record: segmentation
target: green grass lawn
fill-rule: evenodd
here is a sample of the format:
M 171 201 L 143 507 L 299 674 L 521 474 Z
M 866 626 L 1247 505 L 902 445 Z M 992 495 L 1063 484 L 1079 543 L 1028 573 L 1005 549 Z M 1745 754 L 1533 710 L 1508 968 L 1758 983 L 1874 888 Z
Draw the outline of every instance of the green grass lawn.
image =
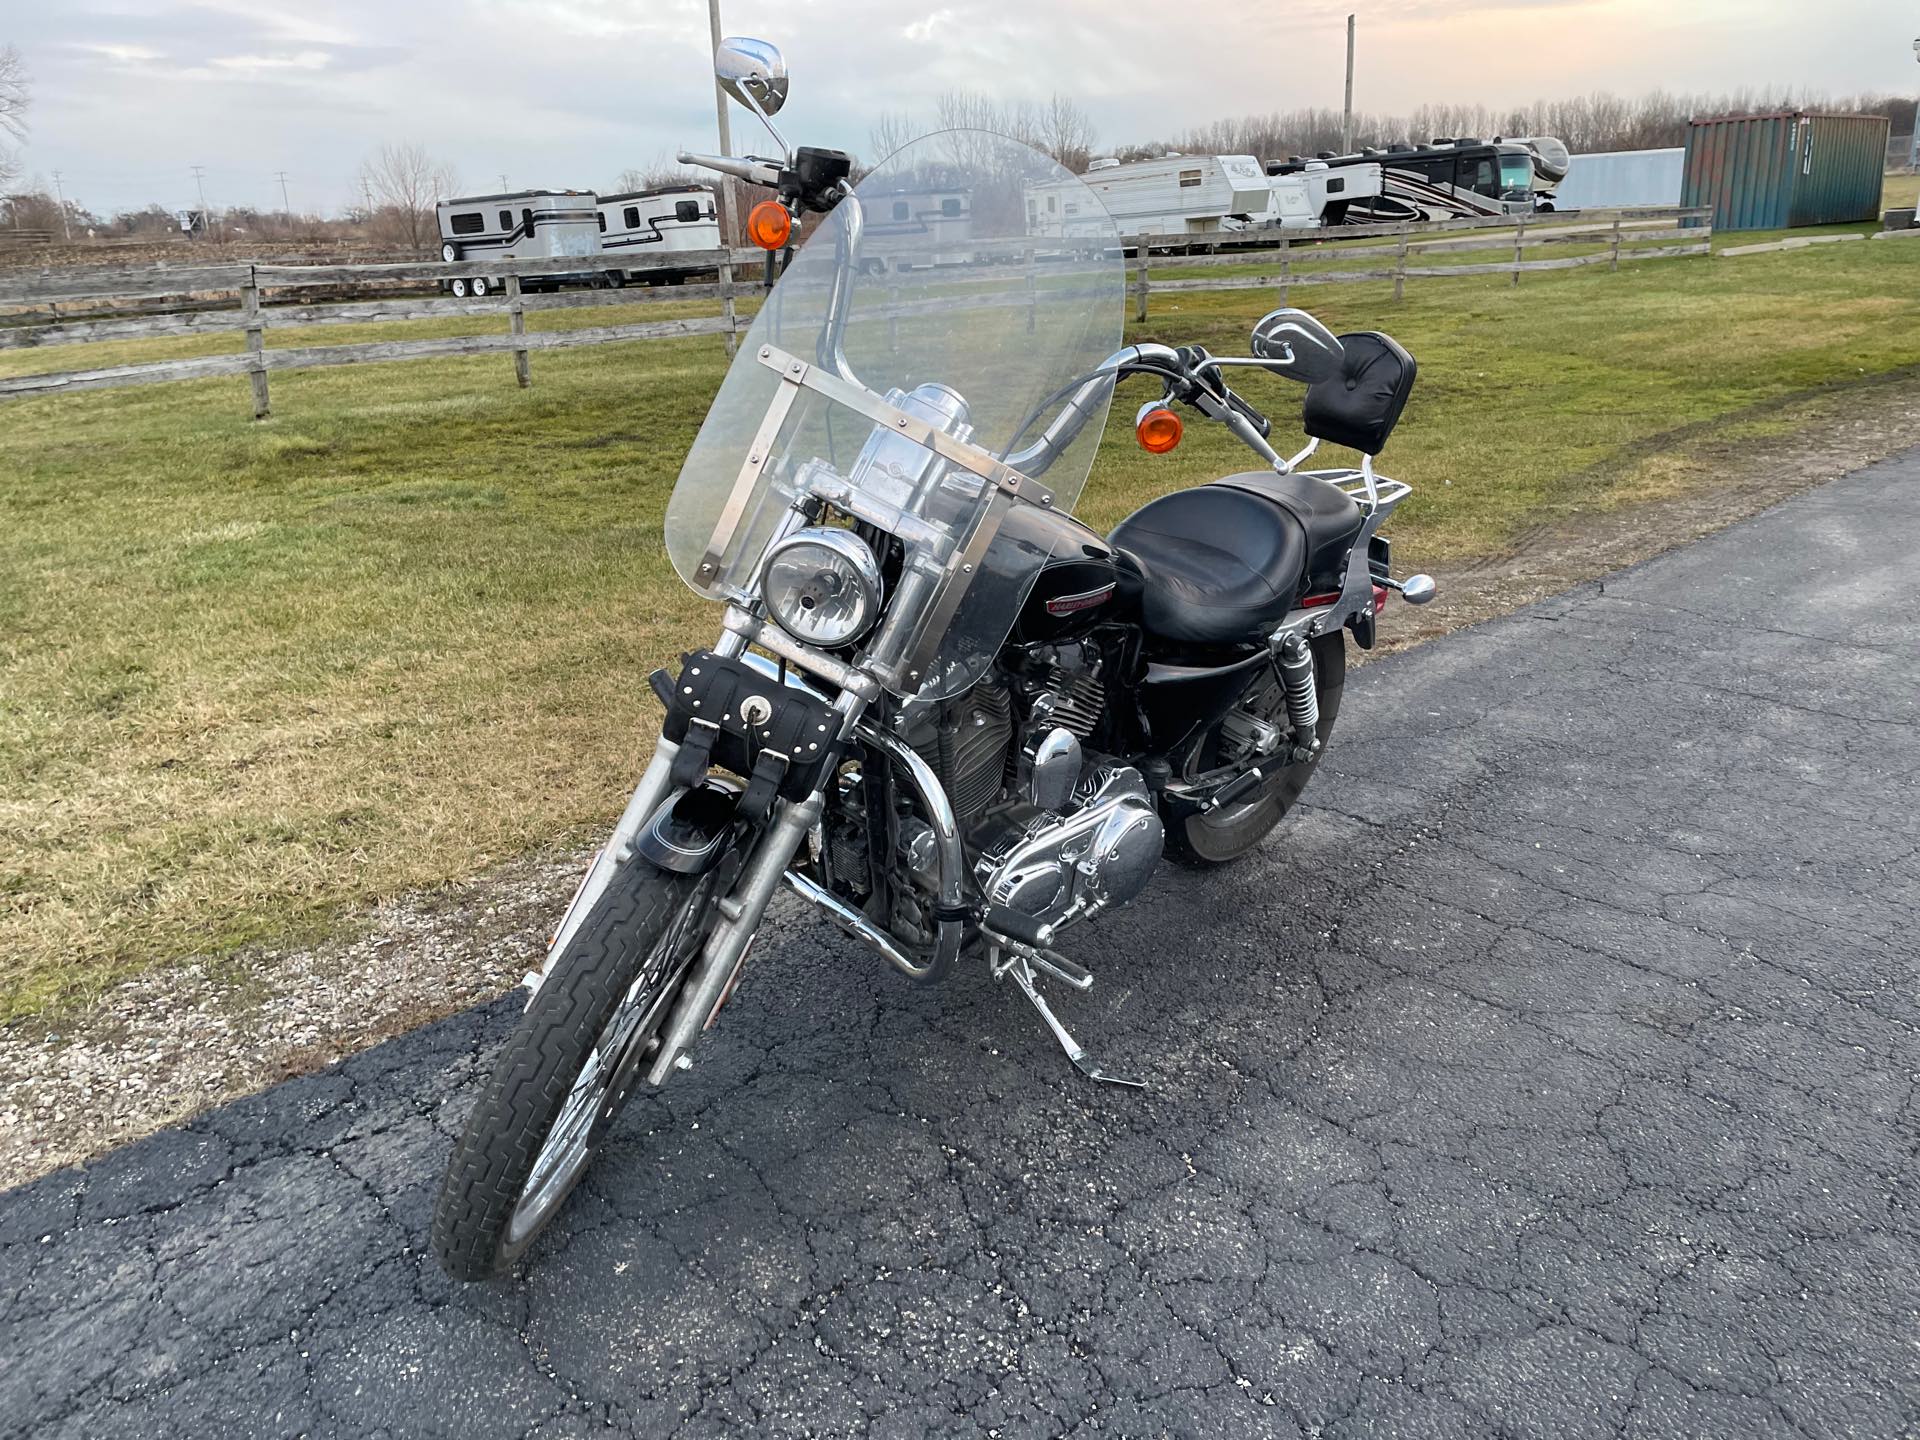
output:
M 60 1007 L 139 967 L 319 933 L 360 903 L 460 876 L 537 846 L 597 834 L 618 810 L 652 740 L 648 670 L 713 635 L 715 616 L 673 577 L 660 540 L 664 501 L 725 362 L 717 338 L 534 354 L 534 389 L 518 391 L 506 355 L 275 374 L 273 420 L 251 423 L 243 377 L 0 404 L 0 1017 Z M 1749 425 L 1794 398 L 1920 365 L 1920 248 L 1866 243 L 1722 262 L 1674 261 L 1537 276 L 1419 282 L 1396 308 L 1385 284 L 1296 291 L 1336 328 L 1390 329 L 1421 359 L 1422 380 L 1381 468 L 1417 485 L 1395 528 L 1396 552 L 1410 568 L 1437 568 L 1499 550 L 1537 521 L 1639 497 L 1628 458 L 1681 427 Z M 1174 455 L 1146 457 L 1114 423 L 1080 512 L 1102 528 L 1151 495 L 1246 466 L 1246 453 L 1196 417 Z M 1245 291 L 1160 297 L 1135 335 L 1235 353 L 1271 296 Z M 230 337 L 0 353 L 4 373 L 238 348 Z M 1256 373 L 1247 394 L 1283 418 L 1298 405 L 1297 389 Z M 409 335 L 504 328 L 497 317 L 384 330 Z M 341 327 L 280 337 L 304 345 L 376 337 Z M 543 314 L 538 323 L 609 323 L 609 311 Z M 1126 417 L 1152 390 L 1136 381 L 1115 410 Z

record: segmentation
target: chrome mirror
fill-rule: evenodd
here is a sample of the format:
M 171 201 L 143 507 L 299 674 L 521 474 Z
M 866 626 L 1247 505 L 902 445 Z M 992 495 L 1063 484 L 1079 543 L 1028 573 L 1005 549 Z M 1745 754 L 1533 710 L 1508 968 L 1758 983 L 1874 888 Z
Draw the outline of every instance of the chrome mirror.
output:
M 1273 372 L 1311 384 L 1338 374 L 1344 354 L 1342 343 L 1323 324 L 1305 311 L 1295 308 L 1281 308 L 1268 313 L 1254 326 L 1251 337 L 1251 350 Z
M 750 37 L 728 37 L 721 41 L 714 53 L 714 68 L 717 81 L 729 96 L 764 119 L 779 113 L 788 95 L 788 76 L 782 52 L 770 42 Z

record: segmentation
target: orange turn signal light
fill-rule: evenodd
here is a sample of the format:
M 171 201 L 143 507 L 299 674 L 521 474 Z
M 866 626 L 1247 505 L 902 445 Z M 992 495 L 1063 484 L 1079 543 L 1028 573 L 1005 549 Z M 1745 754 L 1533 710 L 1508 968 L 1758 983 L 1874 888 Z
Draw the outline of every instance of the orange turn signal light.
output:
M 1177 414 L 1163 406 L 1153 406 L 1143 410 L 1136 420 L 1136 436 L 1141 447 L 1150 453 L 1161 454 L 1173 450 L 1181 441 L 1184 426 Z
M 779 201 L 765 200 L 755 205 L 749 213 L 746 226 L 749 239 L 758 247 L 768 251 L 778 251 L 788 243 L 792 229 L 792 217 Z

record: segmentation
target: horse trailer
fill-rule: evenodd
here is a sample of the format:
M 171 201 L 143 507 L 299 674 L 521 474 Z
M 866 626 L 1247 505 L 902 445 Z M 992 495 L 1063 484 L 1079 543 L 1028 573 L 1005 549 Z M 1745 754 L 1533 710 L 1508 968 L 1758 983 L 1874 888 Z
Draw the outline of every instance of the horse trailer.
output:
M 609 260 L 608 275 L 622 282 L 658 278 L 675 284 L 699 267 L 674 268 L 658 265 L 659 256 L 719 249 L 721 243 L 714 191 L 708 186 L 691 184 L 650 189 L 597 197 L 599 251 Z M 651 262 L 645 269 L 629 269 L 616 262 L 641 259 Z
M 594 262 L 600 254 L 599 221 L 592 192 L 568 191 L 524 191 L 442 200 L 436 207 L 442 259 L 449 262 L 510 258 L 576 258 Z M 487 276 L 456 278 L 447 282 L 454 296 L 485 295 L 495 283 Z M 541 276 L 540 284 L 595 280 L 603 274 L 598 263 L 583 265 L 580 276 Z

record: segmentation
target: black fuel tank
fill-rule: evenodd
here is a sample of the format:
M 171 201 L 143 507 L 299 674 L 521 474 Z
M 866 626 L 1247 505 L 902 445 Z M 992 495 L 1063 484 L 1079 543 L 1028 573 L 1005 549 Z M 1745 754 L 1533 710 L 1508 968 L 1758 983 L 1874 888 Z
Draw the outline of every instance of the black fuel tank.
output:
M 1113 607 L 1119 576 L 1112 550 L 1105 540 L 1070 516 L 1031 505 L 1020 505 L 1008 514 L 1003 530 L 1016 530 L 1022 539 L 1051 552 L 1018 614 L 1011 638 L 1019 644 L 1048 643 L 1079 637 L 1105 618 Z

